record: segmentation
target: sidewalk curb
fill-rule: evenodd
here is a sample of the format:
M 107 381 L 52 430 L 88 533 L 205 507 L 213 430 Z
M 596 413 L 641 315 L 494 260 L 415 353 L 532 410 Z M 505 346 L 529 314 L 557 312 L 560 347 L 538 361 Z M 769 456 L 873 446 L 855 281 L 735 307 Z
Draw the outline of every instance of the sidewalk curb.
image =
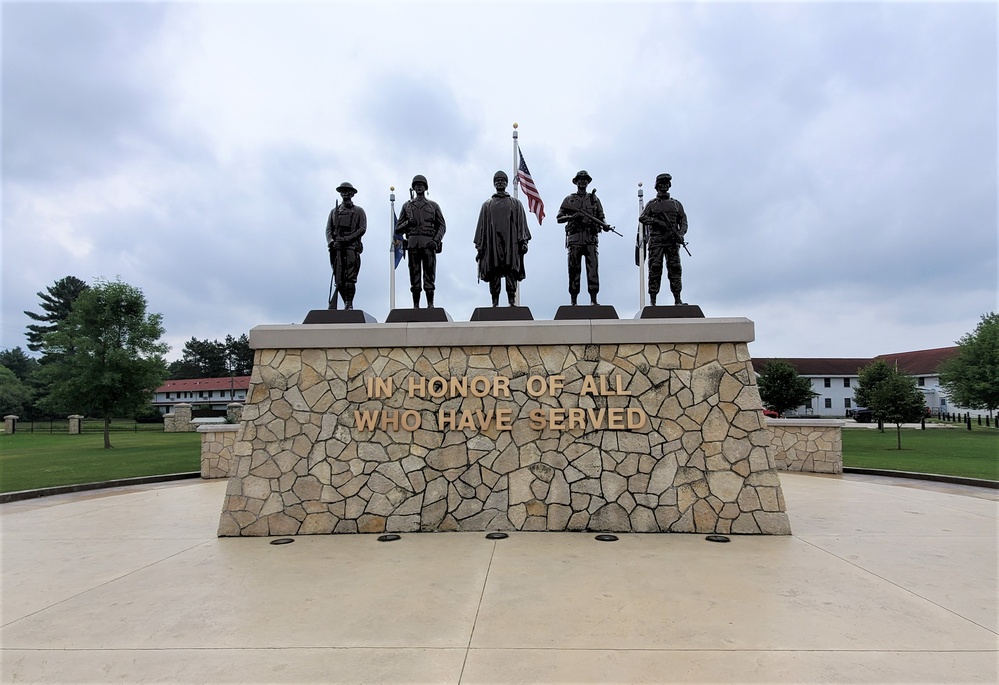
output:
M 0 493 L 0 504 L 62 494 L 133 485 L 138 485 L 187 479 L 200 478 L 201 472 L 186 472 L 180 473 L 128 478 L 102 482 L 86 483 L 4 493 Z
M 875 469 L 852 467 L 843 467 L 843 473 L 853 473 L 867 475 L 895 477 L 972 486 L 995 489 L 999 489 L 999 481 L 973 478 L 900 471 L 881 469 Z

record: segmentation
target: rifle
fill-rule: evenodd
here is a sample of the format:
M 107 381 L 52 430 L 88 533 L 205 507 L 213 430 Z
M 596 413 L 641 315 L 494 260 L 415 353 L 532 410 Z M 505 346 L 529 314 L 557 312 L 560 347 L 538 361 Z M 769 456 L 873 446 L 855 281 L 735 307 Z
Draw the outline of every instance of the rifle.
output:
M 574 214 L 578 214 L 598 225 L 601 230 L 610 231 L 622 237 L 624 236 L 616 230 L 615 227 L 587 212 L 581 209 L 573 209 Z M 590 194 L 592 199 L 596 201 L 595 189 Z
M 329 300 L 330 308 L 337 309 L 336 303 L 339 295 L 340 278 L 342 271 L 342 250 L 336 247 L 339 229 L 336 219 L 336 213 L 340 205 L 338 200 L 333 213 L 334 218 L 333 225 L 333 241 L 330 245 L 330 250 L 336 252 L 335 261 L 332 266 L 333 268 L 333 273 L 331 277 L 331 292 Z M 334 282 L 336 285 L 334 289 Z
M 670 233 L 676 242 L 678 242 L 683 248 L 689 256 L 693 257 L 687 246 L 688 245 L 679 234 L 675 226 L 666 220 L 654 217 L 650 217 L 650 221 L 645 222 L 645 224 L 654 224 L 666 228 Z

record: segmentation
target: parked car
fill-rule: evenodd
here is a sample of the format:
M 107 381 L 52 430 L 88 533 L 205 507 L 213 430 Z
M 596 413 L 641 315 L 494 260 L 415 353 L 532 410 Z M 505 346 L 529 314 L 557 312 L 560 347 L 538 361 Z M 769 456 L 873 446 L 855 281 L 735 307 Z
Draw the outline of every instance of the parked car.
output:
M 873 413 L 870 409 L 864 408 L 856 408 L 853 413 L 854 420 L 859 423 L 869 423 L 873 421 Z

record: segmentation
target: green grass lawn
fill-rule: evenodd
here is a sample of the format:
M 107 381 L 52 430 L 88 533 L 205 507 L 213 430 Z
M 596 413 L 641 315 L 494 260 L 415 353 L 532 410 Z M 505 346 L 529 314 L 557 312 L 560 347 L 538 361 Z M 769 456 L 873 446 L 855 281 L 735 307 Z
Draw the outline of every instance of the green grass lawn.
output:
M 844 467 L 884 469 L 957 476 L 999 481 L 999 430 L 974 427 L 971 432 L 959 426 L 954 428 L 902 429 L 902 450 L 898 451 L 895 426 L 885 426 L 885 433 L 867 429 L 843 429 L 842 434 Z
M 0 434 L 0 492 L 6 492 L 144 476 L 200 471 L 200 433 L 140 432 L 116 432 L 111 434 L 112 449 L 103 449 L 103 433 L 86 433 L 81 435 L 30 433 Z

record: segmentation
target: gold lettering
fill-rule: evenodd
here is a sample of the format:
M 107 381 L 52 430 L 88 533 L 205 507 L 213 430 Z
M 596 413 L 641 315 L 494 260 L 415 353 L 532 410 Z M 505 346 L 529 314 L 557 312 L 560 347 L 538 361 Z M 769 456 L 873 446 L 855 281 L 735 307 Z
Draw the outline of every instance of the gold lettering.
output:
M 367 379 L 368 389 L 368 398 L 386 398 L 391 396 L 393 392 L 393 383 L 391 378 L 374 377 Z
M 471 381 L 471 391 L 473 396 L 479 398 L 483 397 L 489 394 L 490 388 L 490 382 L 488 378 L 483 376 L 474 376 Z
M 450 381 L 450 393 L 451 397 L 459 396 L 463 397 L 467 397 L 467 383 L 465 377 L 452 377 Z
M 381 411 L 381 417 L 380 426 L 382 430 L 387 431 L 389 430 L 398 431 L 399 427 L 399 414 L 397 410 Z
M 421 415 L 416 410 L 405 410 L 402 414 L 401 424 L 404 431 L 412 432 L 420 428 L 421 422 Z
M 454 429 L 456 422 L 456 411 L 441 408 L 438 413 L 438 426 L 439 430 Z
M 460 430 L 471 429 L 475 428 L 472 413 L 466 410 L 462 410 L 460 418 L 458 421 L 457 429 Z
M 629 396 L 633 394 L 630 390 L 626 390 L 624 384 L 622 377 L 618 374 L 615 379 L 617 391 L 617 395 L 622 396 Z
M 448 384 L 447 380 L 438 376 L 430 379 L 428 385 L 428 392 L 431 397 L 435 399 L 443 398 L 447 394 L 448 388 Z
M 592 395 L 597 394 L 597 388 L 593 376 L 589 374 L 584 375 L 582 387 L 580 393 L 581 396 L 586 395 Z
M 643 409 L 635 408 L 627 408 L 627 415 L 628 417 L 627 426 L 629 430 L 635 430 L 644 428 L 647 422 L 647 414 Z
M 541 376 L 533 375 L 528 378 L 527 385 L 527 392 L 530 397 L 538 397 L 545 393 L 547 386 L 546 379 Z
M 497 430 L 506 431 L 512 430 L 512 410 L 510 409 L 500 408 L 495 410 L 496 424 Z
M 410 376 L 408 379 L 408 397 L 424 397 L 426 394 L 426 379 L 421 376 Z
M 362 411 L 354 410 L 355 423 L 356 423 L 359 431 L 367 431 L 374 430 L 378 417 L 378 412 L 368 410 Z
M 534 430 L 542 430 L 546 427 L 547 422 L 544 410 L 537 408 L 539 409 L 534 409 L 529 412 L 529 416 L 530 428 Z
M 493 422 L 494 410 L 487 410 L 485 413 L 481 410 L 475 410 L 475 413 L 478 420 L 480 430 L 485 429 Z
M 590 420 L 590 424 L 595 428 L 601 428 L 604 418 L 606 410 L 601 407 L 594 415 L 594 410 L 591 408 L 587 408 L 587 414 Z
M 608 424 L 608 429 L 613 430 L 620 430 L 625 428 L 624 418 L 625 416 L 624 408 L 610 408 L 607 410 Z
M 565 378 L 563 375 L 557 375 L 549 378 L 549 395 L 554 396 L 563 389 Z
M 509 377 L 497 376 L 493 380 L 493 397 L 504 397 L 508 398 L 511 397 L 509 386 Z
M 553 430 L 564 430 L 565 428 L 564 421 L 566 413 L 566 408 L 553 408 L 549 410 L 548 421 L 548 427 Z
M 585 429 L 586 425 L 586 413 L 584 409 L 576 407 L 568 409 L 568 416 L 567 425 L 568 429 L 581 428 Z
M 607 377 L 602 374 L 599 378 L 600 390 L 599 394 L 603 396 L 613 395 L 617 394 L 609 386 L 607 382 Z

